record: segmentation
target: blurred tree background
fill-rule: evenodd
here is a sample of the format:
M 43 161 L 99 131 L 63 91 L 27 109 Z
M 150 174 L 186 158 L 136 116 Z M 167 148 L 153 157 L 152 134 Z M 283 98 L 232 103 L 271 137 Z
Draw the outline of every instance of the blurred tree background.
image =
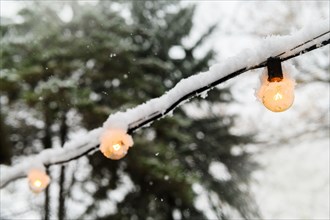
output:
M 207 69 L 215 54 L 211 49 L 198 59 L 194 54 L 196 50 L 205 43 L 217 26 L 212 26 L 189 48 L 182 43 L 191 34 L 194 6 L 183 7 L 179 2 L 155 1 L 100 1 L 92 5 L 74 2 L 48 5 L 41 2 L 28 3 L 19 13 L 19 21 L 1 19 L 1 139 L 1 163 L 9 163 L 23 155 L 35 154 L 46 148 L 61 147 L 70 135 L 82 129 L 88 130 L 101 126 L 109 114 L 132 107 L 161 95 L 172 87 L 181 79 Z M 250 173 L 256 166 L 247 152 L 237 150 L 240 146 L 254 141 L 251 135 L 238 136 L 230 132 L 235 116 L 215 112 L 212 107 L 225 105 L 233 100 L 229 90 L 214 89 L 206 99 L 193 99 L 189 107 L 176 109 L 172 117 L 167 117 L 134 134 L 134 146 L 126 157 L 119 161 L 111 161 L 98 152 L 88 157 L 90 173 L 82 178 L 76 175 L 83 170 L 77 165 L 71 175 L 66 175 L 66 164 L 58 172 L 51 168 L 52 183 L 45 193 L 45 204 L 40 218 L 77 219 L 206 219 L 206 210 L 195 201 L 203 195 L 203 203 L 208 204 L 219 219 L 229 219 L 234 215 L 249 219 L 258 216 L 258 210 L 248 190 Z M 111 193 L 124 187 L 131 184 L 120 199 L 111 198 Z M 58 197 L 51 196 L 50 190 L 58 184 Z M 76 194 L 88 194 L 93 201 L 85 201 Z M 68 9 L 72 12 L 72 18 L 66 19 L 62 12 Z M 78 205 L 82 211 L 77 213 L 74 209 Z M 202 112 L 198 117 L 190 112 Z

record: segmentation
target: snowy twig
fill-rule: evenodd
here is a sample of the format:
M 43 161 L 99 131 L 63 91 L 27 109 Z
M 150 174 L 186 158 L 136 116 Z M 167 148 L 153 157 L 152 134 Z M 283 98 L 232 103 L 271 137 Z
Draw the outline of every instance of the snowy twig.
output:
M 244 51 L 235 57 L 229 58 L 224 62 L 210 67 L 209 71 L 197 74 L 182 80 L 173 88 L 162 96 L 147 102 L 125 112 L 120 112 L 110 115 L 102 127 L 93 130 L 87 133 L 84 137 L 80 137 L 73 139 L 65 144 L 63 148 L 55 149 L 48 149 L 44 150 L 37 155 L 25 158 L 21 163 L 11 167 L 5 166 L 1 166 L 0 179 L 0 188 L 2 188 L 12 181 L 19 178 L 25 177 L 28 170 L 36 164 L 41 164 L 48 166 L 65 163 L 77 159 L 82 156 L 97 151 L 101 134 L 107 129 L 112 128 L 118 128 L 127 130 L 127 133 L 132 133 L 138 129 L 151 123 L 158 119 L 162 118 L 181 104 L 196 96 L 208 91 L 218 85 L 245 72 L 266 66 L 266 62 L 269 57 L 278 57 L 283 61 L 290 59 L 323 46 L 329 44 L 330 40 L 330 33 L 327 19 L 316 25 L 309 26 L 290 36 L 275 36 L 264 39 L 259 45 L 252 49 Z

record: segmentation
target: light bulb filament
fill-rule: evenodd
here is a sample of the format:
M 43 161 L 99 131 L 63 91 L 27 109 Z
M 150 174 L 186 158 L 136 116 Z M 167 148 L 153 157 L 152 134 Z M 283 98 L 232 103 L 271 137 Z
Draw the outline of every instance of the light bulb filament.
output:
M 34 181 L 34 186 L 38 188 L 42 186 L 42 182 L 38 179 Z
M 120 150 L 121 146 L 120 144 L 116 144 L 114 145 L 113 146 L 114 150 L 116 151 Z
M 274 100 L 277 101 L 282 99 L 283 98 L 282 93 L 281 95 L 278 91 L 274 96 Z

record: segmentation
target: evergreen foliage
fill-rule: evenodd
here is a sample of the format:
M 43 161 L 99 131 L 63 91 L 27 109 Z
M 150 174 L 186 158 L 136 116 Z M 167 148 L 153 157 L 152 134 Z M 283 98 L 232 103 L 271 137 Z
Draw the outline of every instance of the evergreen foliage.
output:
M 70 126 L 90 129 L 101 126 L 109 114 L 126 109 L 161 95 L 176 84 L 181 79 L 204 70 L 208 67 L 214 56 L 214 51 L 208 51 L 202 58 L 196 58 L 194 54 L 216 27 L 212 26 L 192 47 L 185 47 L 182 42 L 190 34 L 193 24 L 194 6 L 183 7 L 177 2 L 132 1 L 126 2 L 99 1 L 95 6 L 70 3 L 74 16 L 70 22 L 63 22 L 59 16 L 62 6 L 52 7 L 38 2 L 21 10 L 20 16 L 25 20 L 21 23 L 1 22 L 1 99 L 4 100 L 2 114 L 7 118 L 23 111 L 39 123 L 29 123 L 26 118 L 18 117 L 14 119 L 15 123 L 5 120 L 8 128 L 15 155 L 30 154 L 45 148 L 54 146 L 54 142 L 73 131 Z M 229 132 L 235 117 L 212 111 L 211 106 L 224 106 L 226 102 L 233 101 L 228 90 L 213 89 L 207 99 L 190 100 L 193 103 L 184 108 L 178 108 L 173 115 L 156 122 L 152 126 L 140 130 L 133 135 L 135 144 L 126 157 L 119 161 L 111 161 L 98 152 L 89 157 L 91 168 L 91 176 L 82 181 L 73 181 L 72 185 L 92 195 L 94 199 L 80 218 L 117 219 L 146 219 L 150 217 L 157 219 L 173 219 L 173 211 L 178 210 L 183 219 L 206 219 L 205 213 L 194 205 L 198 193 L 192 189 L 199 185 L 203 187 L 212 207 L 219 219 L 228 219 L 232 215 L 228 209 L 235 210 L 246 219 L 259 216 L 253 200 L 247 189 L 251 170 L 256 166 L 247 153 L 243 151 L 238 155 L 232 153 L 234 148 L 252 142 L 251 136 L 238 136 Z M 100 213 L 101 202 L 112 200 L 107 193 L 123 185 L 122 179 L 126 175 L 132 180 L 134 187 L 117 206 L 116 213 Z M 217 179 L 209 173 L 210 164 L 221 161 L 231 175 L 229 179 Z M 184 59 L 174 59 L 168 54 L 173 45 L 181 48 L 185 54 Z M 82 117 L 81 123 L 68 123 L 68 112 L 73 112 Z M 205 110 L 203 116 L 195 117 L 188 114 L 196 108 Z M 92 183 L 96 186 L 94 191 L 86 190 L 86 185 Z M 69 188 L 67 198 L 74 199 Z M 68 204 L 65 211 L 70 212 Z

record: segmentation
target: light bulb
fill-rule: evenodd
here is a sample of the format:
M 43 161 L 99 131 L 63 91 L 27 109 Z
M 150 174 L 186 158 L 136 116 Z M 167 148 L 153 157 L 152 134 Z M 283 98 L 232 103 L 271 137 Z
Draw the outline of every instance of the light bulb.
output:
M 259 96 L 262 102 L 266 108 L 274 112 L 281 112 L 286 110 L 292 106 L 294 99 L 294 82 L 289 79 L 283 78 L 281 81 L 277 82 L 265 82 L 261 87 L 259 91 Z
M 126 133 L 126 131 L 118 129 L 111 129 L 104 132 L 105 133 L 101 136 L 101 140 L 100 148 L 101 152 L 108 158 L 115 160 L 118 160 L 122 158 L 126 155 L 129 148 L 133 145 L 133 141 L 131 136 Z
M 281 112 L 286 110 L 292 106 L 294 99 L 294 90 L 295 82 L 289 75 L 285 68 L 283 73 L 282 69 L 281 62 L 280 58 L 272 58 L 272 57 L 267 60 L 267 67 L 264 71 L 261 78 L 261 84 L 260 88 L 257 93 L 257 96 L 266 108 L 274 112 Z M 294 68 L 290 67 L 291 71 Z
M 47 175 L 45 171 L 38 169 L 31 169 L 28 174 L 29 185 L 31 190 L 36 193 L 39 193 L 45 189 L 48 185 L 50 181 L 50 177 Z

